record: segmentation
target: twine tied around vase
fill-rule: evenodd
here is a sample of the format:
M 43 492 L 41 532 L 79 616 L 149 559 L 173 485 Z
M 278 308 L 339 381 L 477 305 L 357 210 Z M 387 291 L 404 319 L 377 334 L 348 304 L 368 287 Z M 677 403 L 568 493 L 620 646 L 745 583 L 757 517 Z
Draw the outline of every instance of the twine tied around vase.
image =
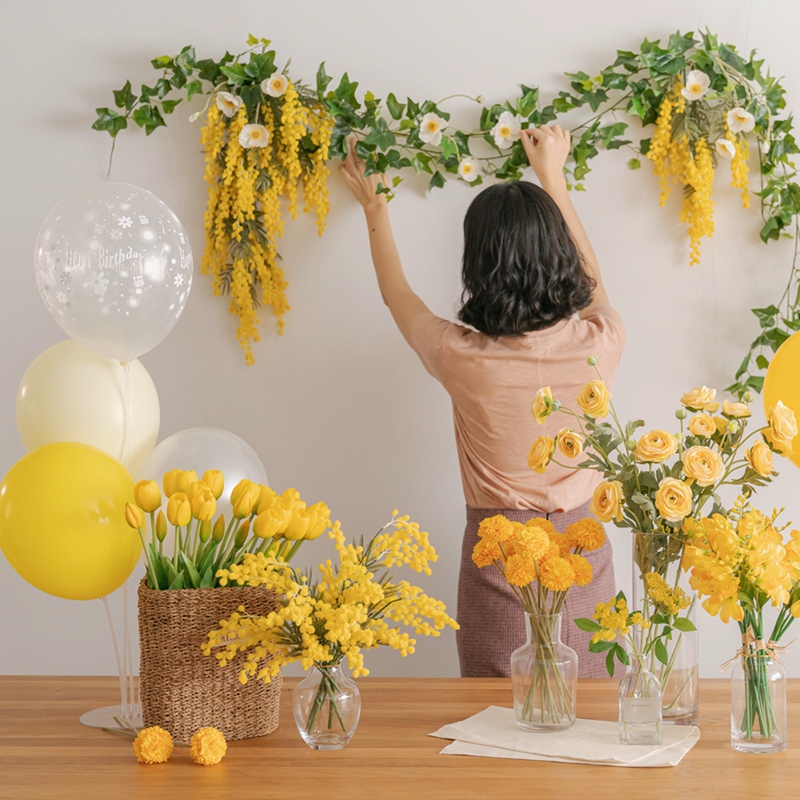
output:
M 742 633 L 742 646 L 735 652 L 733 656 L 721 665 L 720 672 L 724 672 L 734 663 L 741 658 L 770 658 L 778 664 L 782 664 L 780 655 L 786 653 L 789 645 L 781 645 L 775 640 L 770 639 L 766 642 L 760 638 L 756 638 L 754 634 L 751 626 L 749 626 L 746 632 Z

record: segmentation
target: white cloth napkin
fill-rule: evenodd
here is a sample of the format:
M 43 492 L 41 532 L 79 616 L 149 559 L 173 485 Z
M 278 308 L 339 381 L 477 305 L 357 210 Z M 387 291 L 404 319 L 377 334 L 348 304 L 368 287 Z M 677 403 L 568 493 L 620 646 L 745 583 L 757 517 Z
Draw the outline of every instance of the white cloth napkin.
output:
M 570 730 L 553 733 L 540 733 L 524 731 L 515 724 L 513 709 L 492 706 L 463 721 L 447 725 L 430 735 L 435 737 L 455 740 L 440 752 L 450 754 L 630 767 L 649 767 L 676 766 L 699 739 L 700 733 L 697 727 L 663 725 L 663 742 L 662 746 L 619 745 L 618 724 L 614 722 L 578 719 Z

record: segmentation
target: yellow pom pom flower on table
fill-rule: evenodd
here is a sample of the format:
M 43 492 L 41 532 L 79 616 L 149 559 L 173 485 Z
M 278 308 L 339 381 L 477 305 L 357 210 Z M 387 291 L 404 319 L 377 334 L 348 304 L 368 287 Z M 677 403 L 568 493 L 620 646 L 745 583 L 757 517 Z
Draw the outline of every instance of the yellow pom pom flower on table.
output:
M 197 764 L 209 766 L 218 764 L 227 753 L 227 743 L 223 734 L 218 730 L 212 727 L 204 727 L 195 732 L 190 741 L 190 754 L 193 761 Z
M 141 730 L 133 741 L 133 748 L 139 763 L 148 764 L 165 763 L 172 754 L 174 747 L 172 736 L 168 731 L 158 726 L 152 726 Z

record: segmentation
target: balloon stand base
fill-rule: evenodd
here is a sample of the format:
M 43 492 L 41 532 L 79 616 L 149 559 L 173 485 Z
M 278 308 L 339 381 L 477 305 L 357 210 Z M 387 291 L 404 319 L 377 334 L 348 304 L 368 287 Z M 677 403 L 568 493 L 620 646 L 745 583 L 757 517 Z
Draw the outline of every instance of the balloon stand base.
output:
M 141 716 L 137 714 L 132 714 L 128 716 L 123 715 L 123 710 L 121 705 L 103 707 L 91 710 L 81 715 L 80 722 L 87 727 L 102 728 L 117 728 L 132 727 L 138 729 L 143 728 L 143 722 Z

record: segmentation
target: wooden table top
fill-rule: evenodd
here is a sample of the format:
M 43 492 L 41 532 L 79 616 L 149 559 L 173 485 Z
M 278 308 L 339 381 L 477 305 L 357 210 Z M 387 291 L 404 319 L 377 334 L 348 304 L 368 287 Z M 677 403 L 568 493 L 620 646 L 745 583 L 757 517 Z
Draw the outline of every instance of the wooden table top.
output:
M 119 703 L 118 681 L 111 677 L 0 677 L 0 800 L 91 800 L 95 798 L 224 798 L 335 798 L 381 800 L 385 798 L 488 798 L 508 800 L 519 798 L 680 798 L 745 797 L 755 800 L 770 796 L 789 798 L 800 796 L 800 680 L 789 681 L 790 748 L 783 753 L 764 757 L 733 752 L 729 742 L 729 680 L 701 680 L 700 715 L 701 739 L 676 768 L 632 769 L 440 755 L 447 741 L 427 736 L 444 724 L 461 720 L 491 705 L 510 706 L 510 681 L 503 679 L 360 679 L 363 715 L 352 742 L 341 751 L 314 752 L 302 742 L 292 719 L 291 690 L 297 679 L 285 679 L 279 729 L 267 737 L 230 743 L 227 756 L 220 765 L 205 768 L 192 763 L 187 748 L 176 748 L 168 764 L 147 766 L 136 763 L 130 740 L 79 724 L 79 716 L 91 708 Z M 578 716 L 614 720 L 617 712 L 617 680 L 581 680 L 578 695 Z

